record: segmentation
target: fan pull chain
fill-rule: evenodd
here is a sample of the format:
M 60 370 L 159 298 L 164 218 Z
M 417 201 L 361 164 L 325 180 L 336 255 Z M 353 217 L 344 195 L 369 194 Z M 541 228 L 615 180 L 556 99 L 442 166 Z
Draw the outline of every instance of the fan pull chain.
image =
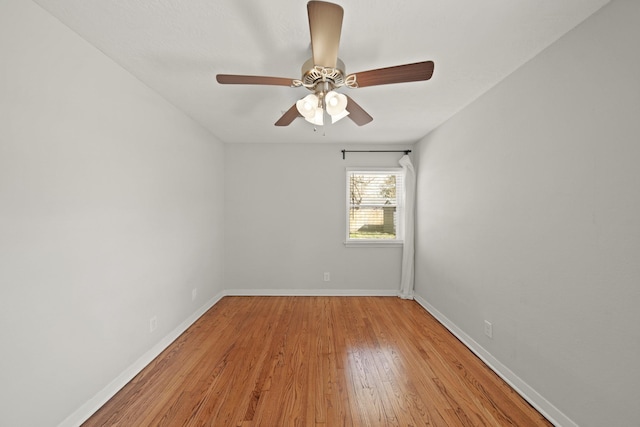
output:
M 326 137 L 326 133 L 325 126 L 322 126 L 323 130 L 323 132 L 322 136 L 325 137 Z M 317 132 L 318 128 L 314 125 L 313 131 L 316 132 Z

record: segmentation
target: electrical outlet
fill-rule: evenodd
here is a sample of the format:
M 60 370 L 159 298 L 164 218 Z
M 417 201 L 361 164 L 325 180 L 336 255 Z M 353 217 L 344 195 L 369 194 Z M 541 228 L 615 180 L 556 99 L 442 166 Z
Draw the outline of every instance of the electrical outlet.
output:
M 195 289 L 192 289 L 192 301 L 196 301 L 195 300 L 197 296 L 197 288 L 193 288 Z
M 323 279 L 325 282 L 329 282 L 330 280 L 330 272 L 324 272 L 324 276 Z
M 150 333 L 154 332 L 156 330 L 157 326 L 157 316 L 154 316 L 150 318 L 149 325 Z
M 492 323 L 488 322 L 490 321 L 485 320 L 484 323 L 484 333 L 487 337 L 492 338 L 493 333 L 492 330 Z

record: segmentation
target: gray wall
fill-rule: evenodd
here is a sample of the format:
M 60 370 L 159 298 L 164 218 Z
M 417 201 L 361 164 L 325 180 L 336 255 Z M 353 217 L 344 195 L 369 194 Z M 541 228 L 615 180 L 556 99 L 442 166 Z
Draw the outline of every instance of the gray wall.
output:
M 344 248 L 345 166 L 395 166 L 399 155 L 353 155 L 342 161 L 341 148 L 380 148 L 314 144 L 224 145 L 31 2 L 5 0 L 0 6 L 0 338 L 0 425 L 56 425 L 105 389 L 179 328 L 228 288 L 231 293 L 396 293 L 400 274 L 400 248 Z M 419 143 L 416 293 L 471 343 L 538 396 L 532 396 L 581 426 L 636 425 L 640 412 L 632 398 L 639 395 L 640 374 L 635 361 L 639 352 L 640 210 L 638 137 L 640 110 L 639 3 L 629 0 L 616 0 Z M 484 319 L 494 323 L 494 339 L 481 334 Z M 149 317 L 158 316 L 158 330 L 149 333 Z M 324 271 L 331 272 L 331 282 L 322 282 Z
M 97 394 L 170 332 L 222 290 L 223 145 L 184 115 L 30 1 L 3 0 L 0 6 L 0 257 L 0 426 L 55 426 Z M 153 334 L 149 332 L 149 318 L 156 314 L 159 326 Z M 192 288 L 198 288 L 198 297 L 192 302 Z
M 640 370 L 637 363 L 640 350 L 640 100 L 640 1 L 615 0 L 516 72 L 419 143 L 418 211 L 416 293 L 480 350 L 488 354 L 579 426 L 637 426 L 640 418 Z M 493 322 L 493 340 L 483 336 L 483 320 Z
M 225 149 L 225 281 L 229 293 L 340 294 L 397 294 L 399 287 L 401 260 L 401 247 L 349 248 L 344 246 L 346 231 L 346 166 L 370 166 L 397 167 L 402 153 L 349 153 L 344 161 L 340 150 L 354 147 L 328 144 L 226 144 Z M 331 272 L 331 281 L 323 282 L 323 272 Z M 357 146 L 360 150 L 372 148 Z M 378 145 L 375 149 L 385 149 Z

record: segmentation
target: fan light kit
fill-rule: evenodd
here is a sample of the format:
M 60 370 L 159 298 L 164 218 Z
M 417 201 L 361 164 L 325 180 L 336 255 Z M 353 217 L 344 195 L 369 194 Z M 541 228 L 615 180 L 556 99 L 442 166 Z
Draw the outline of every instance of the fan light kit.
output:
M 318 92 L 318 94 L 309 94 L 302 99 L 296 102 L 296 107 L 299 113 L 309 122 L 320 126 L 324 125 L 324 110 L 331 116 L 332 123 L 335 123 L 350 113 L 346 110 L 347 104 L 347 97 L 333 90 L 326 92 Z
M 302 79 L 294 79 L 277 77 L 219 74 L 215 77 L 220 84 L 245 84 L 302 87 L 309 89 L 312 93 L 297 101 L 274 125 L 279 126 L 288 126 L 298 117 L 302 117 L 309 122 L 318 126 L 324 125 L 325 111 L 330 117 L 333 124 L 347 116 L 359 126 L 365 125 L 374 119 L 352 99 L 336 90 L 345 86 L 352 89 L 378 85 L 429 80 L 433 76 L 434 65 L 433 60 L 372 70 L 346 75 L 343 61 L 338 58 L 338 52 L 343 16 L 343 8 L 338 5 L 322 1 L 309 1 L 307 7 L 311 40 L 312 58 L 306 61 L 302 67 Z

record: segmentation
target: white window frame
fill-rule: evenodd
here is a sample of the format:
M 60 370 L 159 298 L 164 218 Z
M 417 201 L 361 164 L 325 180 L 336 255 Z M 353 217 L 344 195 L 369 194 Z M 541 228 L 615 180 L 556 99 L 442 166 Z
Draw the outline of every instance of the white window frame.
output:
M 346 239 L 344 243 L 346 247 L 397 247 L 403 245 L 404 229 L 404 217 L 405 185 L 402 167 L 348 167 L 346 170 L 346 182 L 345 199 L 346 203 L 345 210 L 346 215 L 345 238 Z M 402 179 L 400 194 L 396 195 L 397 204 L 396 207 L 396 239 L 356 239 L 350 238 L 350 209 L 351 205 L 350 188 L 350 178 L 352 174 L 359 173 L 380 173 L 382 174 L 392 172 L 396 174 Z

